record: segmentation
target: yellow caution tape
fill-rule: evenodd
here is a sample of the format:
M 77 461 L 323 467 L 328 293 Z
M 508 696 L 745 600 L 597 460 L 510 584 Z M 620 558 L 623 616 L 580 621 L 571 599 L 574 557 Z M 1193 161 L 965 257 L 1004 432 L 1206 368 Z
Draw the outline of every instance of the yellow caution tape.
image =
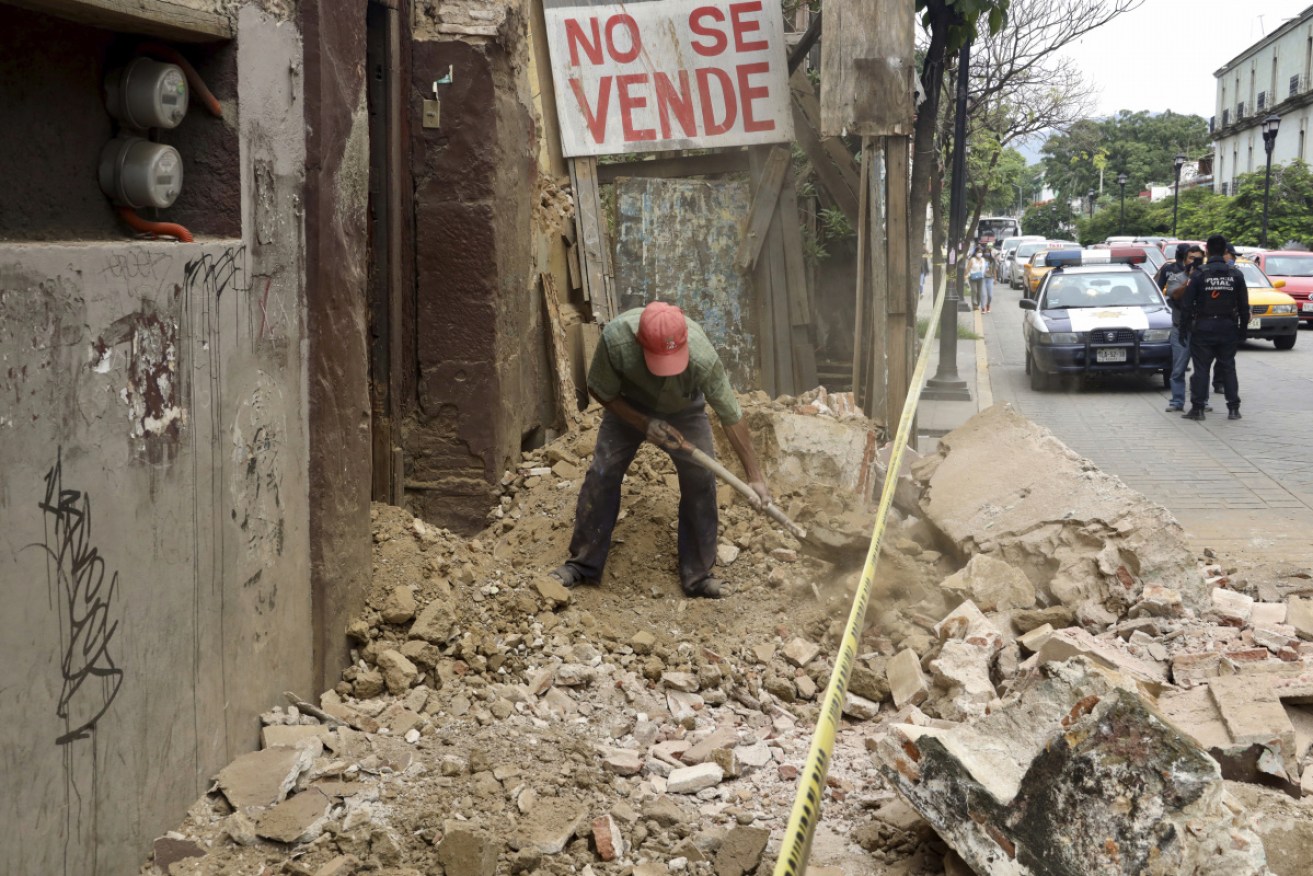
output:
M 805 873 L 812 839 L 819 816 L 828 769 L 868 606 L 882 539 L 914 417 L 920 397 L 930 349 L 934 341 L 944 305 L 948 273 L 945 269 L 930 322 L 911 380 L 911 386 L 899 422 L 862 573 L 833 670 L 825 694 L 805 766 L 799 777 L 798 788 L 773 876 L 801 876 Z

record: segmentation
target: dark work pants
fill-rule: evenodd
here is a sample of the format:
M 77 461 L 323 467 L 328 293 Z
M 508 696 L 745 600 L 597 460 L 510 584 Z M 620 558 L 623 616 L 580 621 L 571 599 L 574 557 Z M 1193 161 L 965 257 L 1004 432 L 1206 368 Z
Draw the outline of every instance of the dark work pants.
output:
M 585 477 L 577 503 L 575 526 L 567 563 L 587 580 L 600 581 L 611 545 L 612 534 L 619 513 L 622 480 L 645 436 L 608 410 L 603 413 L 592 463 Z M 671 454 L 677 471 L 681 495 L 678 516 L 678 548 L 680 581 L 686 591 L 709 576 L 716 559 L 718 520 L 715 475 L 677 452 Z M 709 455 L 714 456 L 714 444 L 704 401 L 699 397 L 694 405 L 674 415 L 653 415 L 634 405 L 645 414 L 663 419 L 679 431 L 689 442 Z
M 1240 402 L 1235 364 L 1235 358 L 1240 338 L 1239 329 L 1233 321 L 1225 319 L 1199 319 L 1190 335 L 1190 351 L 1194 369 L 1191 379 L 1191 406 L 1202 408 L 1208 401 L 1210 385 L 1210 376 L 1215 362 L 1217 371 L 1216 380 L 1222 384 L 1228 408 L 1238 406 Z

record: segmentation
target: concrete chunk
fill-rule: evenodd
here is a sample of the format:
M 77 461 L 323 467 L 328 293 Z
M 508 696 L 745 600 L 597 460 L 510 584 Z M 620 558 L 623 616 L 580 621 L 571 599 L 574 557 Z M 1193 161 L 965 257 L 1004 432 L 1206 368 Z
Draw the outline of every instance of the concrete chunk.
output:
M 716 876 L 745 876 L 756 871 L 770 836 L 770 831 L 764 829 L 739 826 L 731 829 L 717 851 L 713 863 Z
M 1140 681 L 1157 685 L 1167 681 L 1167 670 L 1165 665 L 1140 659 L 1121 650 L 1111 643 L 1097 638 L 1085 630 L 1074 627 L 1056 631 L 1044 643 L 1037 654 L 1027 661 L 1026 665 L 1063 662 L 1075 656 L 1084 656 L 1110 669 L 1114 669 Z
M 793 665 L 800 668 L 805 666 L 814 659 L 820 652 L 820 646 L 805 639 L 799 638 L 794 638 L 783 647 L 782 653 L 786 660 Z
M 420 613 L 411 626 L 409 634 L 412 639 L 421 639 L 434 644 L 444 644 L 456 634 L 458 623 L 454 612 L 446 600 L 440 597 L 427 605 Z
M 1008 563 L 987 554 L 976 554 L 968 561 L 967 565 L 941 583 L 944 590 L 974 602 L 980 610 L 987 612 L 1033 608 L 1036 600 L 1035 588 L 1023 572 Z
M 1018 644 L 1027 651 L 1035 654 L 1055 631 L 1051 624 L 1046 623 L 1027 632 L 1018 638 Z
M 1227 676 L 1207 680 L 1207 684 L 1234 744 L 1245 746 L 1253 744 L 1271 745 L 1275 742 L 1290 765 L 1289 775 L 1299 775 L 1295 762 L 1295 729 L 1273 688 L 1259 682 L 1252 676 Z
M 382 652 L 378 658 L 378 666 L 383 675 L 384 680 L 389 692 L 395 695 L 405 693 L 418 677 L 419 671 L 415 665 L 398 651 L 393 649 L 389 649 Z
M 1294 628 L 1299 636 L 1304 639 L 1313 640 L 1313 597 L 1290 596 L 1286 604 L 1287 612 L 1285 622 Z
M 528 817 L 523 820 L 510 842 L 513 849 L 534 849 L 543 854 L 552 855 L 561 853 L 583 823 L 588 811 L 581 805 L 558 798 L 554 800 L 542 799 Z
M 907 705 L 918 705 L 924 702 L 929 694 L 929 685 L 921 668 L 919 659 L 916 653 L 910 649 L 904 649 L 892 658 L 887 665 L 887 676 L 891 693 L 895 706 L 900 709 Z
M 499 845 L 485 835 L 457 822 L 448 822 L 444 827 L 443 839 L 437 846 L 436 854 L 446 876 L 495 876 Z
M 1241 593 L 1227 589 L 1218 587 L 1212 590 L 1212 613 L 1224 622 L 1228 622 L 1242 626 L 1248 623 L 1252 614 L 1254 602 L 1253 598 Z
M 624 856 L 625 852 L 625 845 L 624 838 L 617 823 L 611 814 L 606 814 L 594 820 L 592 824 L 592 833 L 595 847 L 600 858 L 604 861 L 614 861 Z
M 216 776 L 218 786 L 233 808 L 240 809 L 250 806 L 265 807 L 281 802 L 295 785 L 300 774 L 311 767 L 314 756 L 311 751 L 303 748 L 273 747 L 239 756 Z
M 1058 873 L 1109 876 L 1131 873 L 1189 873 L 1213 876 L 1266 876 L 1263 847 L 1242 813 L 1228 808 L 1216 762 L 1149 710 L 1134 682 L 1079 659 L 1046 666 L 1012 698 L 988 716 L 948 729 L 899 724 L 876 746 L 881 772 L 972 869 L 982 876 L 1040 876 Z
M 309 842 L 319 836 L 328 820 L 333 800 L 314 788 L 310 788 L 287 799 L 266 812 L 256 821 L 256 833 L 261 837 L 283 843 Z
M 673 770 L 667 780 L 667 792 L 674 794 L 690 794 L 719 784 L 724 779 L 724 773 L 721 767 L 713 761 L 692 766 L 686 767 Z

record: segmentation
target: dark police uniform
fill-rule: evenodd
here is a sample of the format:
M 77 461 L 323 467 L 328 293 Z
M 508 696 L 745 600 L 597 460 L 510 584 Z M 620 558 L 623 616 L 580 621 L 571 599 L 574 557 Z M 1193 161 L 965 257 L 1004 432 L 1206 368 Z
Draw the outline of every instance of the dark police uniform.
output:
M 1181 309 L 1181 330 L 1188 335 L 1194 370 L 1191 380 L 1191 401 L 1194 409 L 1202 411 L 1208 397 L 1210 371 L 1216 360 L 1217 375 L 1223 386 L 1228 409 L 1237 413 L 1240 403 L 1235 366 L 1235 356 L 1239 344 L 1244 337 L 1250 314 L 1247 289 L 1242 273 L 1220 256 L 1215 256 L 1194 273 L 1183 297 Z

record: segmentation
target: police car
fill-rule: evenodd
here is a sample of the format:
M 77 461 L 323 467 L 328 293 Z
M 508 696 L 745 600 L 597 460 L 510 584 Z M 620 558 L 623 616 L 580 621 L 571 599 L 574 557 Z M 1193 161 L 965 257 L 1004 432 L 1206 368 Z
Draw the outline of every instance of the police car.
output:
M 1082 377 L 1116 373 L 1161 373 L 1165 382 L 1170 374 L 1172 353 L 1170 344 L 1171 312 L 1145 267 L 1144 253 L 1119 254 L 1114 250 L 1053 250 L 1046 255 L 1049 269 L 1034 299 L 1022 299 L 1018 305 L 1027 312 L 1022 322 L 1026 353 L 1025 367 L 1033 389 L 1046 390 L 1059 375 Z

